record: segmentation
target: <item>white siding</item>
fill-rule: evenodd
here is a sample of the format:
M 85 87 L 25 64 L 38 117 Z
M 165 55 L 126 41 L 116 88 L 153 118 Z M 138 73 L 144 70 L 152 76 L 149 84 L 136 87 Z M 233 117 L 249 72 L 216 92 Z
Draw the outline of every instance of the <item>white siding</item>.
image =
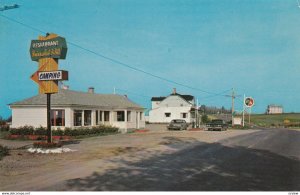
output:
M 159 104 L 159 107 L 189 107 L 192 105 L 190 104 L 186 101 L 180 97 L 178 96 L 170 96 L 166 98 Z
M 45 107 L 33 107 L 17 108 L 13 107 L 12 110 L 12 127 L 14 128 L 23 126 L 27 125 L 35 127 L 41 127 L 39 126 L 47 127 L 47 115 Z M 101 122 L 102 124 L 111 125 L 123 129 L 128 130 L 126 129 L 145 128 L 145 123 L 144 112 L 134 110 L 130 110 L 131 112 L 131 120 L 127 122 L 128 121 L 117 121 L 117 116 L 116 112 L 111 110 L 110 113 L 110 121 L 106 123 L 105 121 Z M 92 123 L 94 127 L 96 124 L 96 109 L 92 109 L 86 108 L 87 109 L 79 108 L 73 108 L 67 107 L 63 108 L 59 107 L 52 107 L 51 109 L 65 109 L 65 127 L 73 127 L 74 117 L 74 110 L 92 110 Z M 140 113 L 142 113 L 142 118 L 140 117 Z M 58 128 L 64 129 L 64 127 L 60 127 Z M 125 113 L 125 119 L 127 119 L 126 115 Z M 109 110 L 104 110 L 107 111 Z
M 47 125 L 47 115 L 46 108 L 41 107 L 39 108 L 13 108 L 12 111 L 12 127 L 14 128 L 23 126 L 27 125 L 37 127 L 42 126 L 46 127 Z
M 176 119 L 182 119 L 187 120 L 185 121 L 189 123 L 192 122 L 191 116 L 190 115 L 190 111 L 191 107 L 162 107 L 150 111 L 149 114 L 149 122 L 152 123 L 169 123 L 171 120 Z M 186 118 L 182 118 L 182 113 L 187 113 L 187 117 Z M 171 113 L 171 115 L 170 117 L 166 117 L 165 113 Z
M 179 96 L 175 95 L 171 95 L 164 99 L 158 106 L 152 107 L 152 110 L 149 111 L 149 122 L 152 123 L 169 123 L 171 120 L 176 119 L 183 119 L 187 121 L 185 122 L 192 123 L 194 119 L 191 118 L 191 114 L 190 111 L 192 107 L 193 104 L 189 103 Z M 171 116 L 169 117 L 166 116 L 166 113 L 171 113 Z M 186 118 L 183 118 L 183 113 L 186 113 Z
M 72 127 L 73 123 L 73 113 L 71 109 L 72 108 L 63 108 L 65 111 L 65 127 Z M 54 107 L 53 109 L 55 109 Z M 59 109 L 61 109 L 60 107 Z
M 158 108 L 160 103 L 162 102 L 160 101 L 152 101 L 152 109 Z

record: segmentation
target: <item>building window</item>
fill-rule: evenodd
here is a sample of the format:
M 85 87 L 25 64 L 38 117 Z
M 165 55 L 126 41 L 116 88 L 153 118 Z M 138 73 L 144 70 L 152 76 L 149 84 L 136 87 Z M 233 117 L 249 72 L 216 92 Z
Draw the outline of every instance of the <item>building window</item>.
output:
M 181 113 L 181 118 L 187 118 L 187 113 Z
M 104 121 L 107 121 L 105 122 L 110 121 L 110 112 L 108 111 L 104 111 Z
M 140 112 L 140 120 L 142 120 L 143 114 L 143 112 Z
M 99 121 L 103 122 L 101 121 L 103 121 L 102 114 L 103 116 L 103 111 L 99 111 Z
M 96 125 L 100 124 L 99 123 L 99 112 L 100 111 L 96 110 Z
M 171 113 L 165 113 L 165 117 L 171 117 Z
M 91 110 L 84 110 L 84 126 L 90 126 L 91 124 Z
M 127 121 L 130 122 L 131 120 L 131 111 L 127 111 Z
M 96 111 L 96 125 L 97 125 L 101 124 L 99 123 L 102 122 L 102 117 L 103 111 Z
M 117 121 L 125 121 L 125 112 L 123 111 L 117 111 Z
M 75 110 L 74 113 L 74 126 L 81 126 L 82 124 L 82 111 L 80 110 Z
M 50 116 L 51 122 L 51 126 L 65 126 L 65 110 L 51 110 L 51 118 Z

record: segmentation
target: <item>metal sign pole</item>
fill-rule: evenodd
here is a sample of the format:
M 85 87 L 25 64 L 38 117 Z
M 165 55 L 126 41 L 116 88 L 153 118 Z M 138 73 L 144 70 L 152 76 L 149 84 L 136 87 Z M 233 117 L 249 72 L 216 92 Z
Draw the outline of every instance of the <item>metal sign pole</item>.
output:
M 52 142 L 52 138 L 51 123 L 51 117 L 50 119 L 51 115 L 51 93 L 47 93 L 46 96 L 47 94 L 47 142 L 50 143 Z
M 251 106 L 249 109 L 249 126 L 251 126 L 250 123 L 251 110 Z
M 243 107 L 243 111 L 242 115 L 243 113 L 242 120 L 242 125 L 244 128 L 245 119 L 245 115 L 244 117 L 245 113 L 245 95 L 244 93 Z

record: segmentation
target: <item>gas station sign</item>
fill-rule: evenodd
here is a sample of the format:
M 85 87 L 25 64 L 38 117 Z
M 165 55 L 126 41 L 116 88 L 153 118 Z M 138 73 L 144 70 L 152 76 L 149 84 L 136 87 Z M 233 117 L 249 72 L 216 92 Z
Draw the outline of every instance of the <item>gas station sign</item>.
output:
M 254 104 L 254 99 L 252 97 L 249 97 L 245 98 L 244 104 L 248 107 L 252 107 Z

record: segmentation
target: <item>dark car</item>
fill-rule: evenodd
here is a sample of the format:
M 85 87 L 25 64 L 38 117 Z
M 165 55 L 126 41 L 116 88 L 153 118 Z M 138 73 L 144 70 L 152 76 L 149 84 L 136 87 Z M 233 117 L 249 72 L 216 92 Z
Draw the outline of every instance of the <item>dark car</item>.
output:
M 206 125 L 208 130 L 218 130 L 222 131 L 223 130 L 227 130 L 228 126 L 228 124 L 223 120 L 219 119 L 215 119 L 213 120 L 209 123 Z
M 188 126 L 187 122 L 185 120 L 179 119 L 175 119 L 171 121 L 168 126 L 167 125 L 168 130 L 186 130 Z

